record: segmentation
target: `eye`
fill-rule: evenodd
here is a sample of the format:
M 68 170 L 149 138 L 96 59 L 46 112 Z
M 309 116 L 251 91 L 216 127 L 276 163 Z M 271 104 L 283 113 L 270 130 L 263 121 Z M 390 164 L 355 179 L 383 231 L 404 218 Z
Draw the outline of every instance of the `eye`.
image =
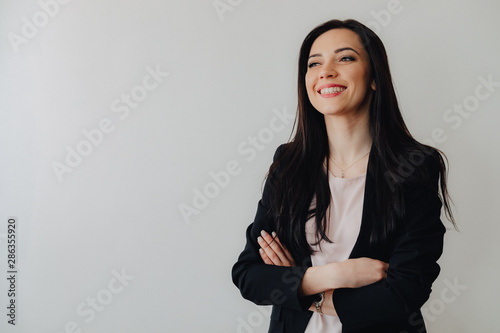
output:
M 316 66 L 320 64 L 317 62 L 312 62 L 308 64 L 308 68 L 311 68 Z
M 339 60 L 342 62 L 354 61 L 355 59 L 354 57 L 348 56 L 344 56 Z

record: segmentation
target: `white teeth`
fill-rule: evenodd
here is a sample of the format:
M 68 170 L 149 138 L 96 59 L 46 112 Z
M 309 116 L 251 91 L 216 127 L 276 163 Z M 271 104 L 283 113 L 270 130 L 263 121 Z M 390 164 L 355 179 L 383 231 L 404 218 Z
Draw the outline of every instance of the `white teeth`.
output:
M 325 88 L 320 90 L 320 94 L 329 94 L 341 92 L 345 90 L 347 88 L 341 87 L 335 86 L 337 87 L 333 87 Z

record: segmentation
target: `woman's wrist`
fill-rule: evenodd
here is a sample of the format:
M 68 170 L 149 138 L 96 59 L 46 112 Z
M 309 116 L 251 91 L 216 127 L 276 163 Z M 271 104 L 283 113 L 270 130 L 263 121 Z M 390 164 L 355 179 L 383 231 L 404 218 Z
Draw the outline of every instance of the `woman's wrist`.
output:
M 333 302 L 333 298 L 332 300 L 334 290 L 328 290 L 324 292 L 324 297 L 323 301 L 321 305 L 321 314 L 323 315 L 338 316 L 335 308 Z M 312 304 L 309 309 L 310 311 L 320 313 L 317 309 L 315 303 L 312 303 Z
M 332 263 L 325 265 L 325 268 L 327 272 L 328 286 L 327 290 L 333 289 L 344 288 L 345 284 L 343 276 L 343 266 L 342 262 L 334 262 L 336 263 Z
M 308 268 L 305 272 L 301 281 L 299 289 L 301 296 L 307 296 L 316 294 L 321 292 L 327 289 L 325 284 L 325 280 L 323 277 L 323 266 L 314 266 Z
M 300 287 L 300 292 L 302 296 L 306 296 L 316 294 L 327 290 L 340 288 L 343 287 L 342 276 L 342 270 L 341 263 L 331 263 L 326 265 L 309 267 L 306 271 L 302 279 Z

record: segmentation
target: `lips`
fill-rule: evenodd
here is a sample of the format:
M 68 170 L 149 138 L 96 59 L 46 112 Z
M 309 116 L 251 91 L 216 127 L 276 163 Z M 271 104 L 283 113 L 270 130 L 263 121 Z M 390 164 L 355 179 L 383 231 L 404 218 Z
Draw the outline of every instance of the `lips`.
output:
M 320 95 L 324 95 L 337 94 L 342 92 L 347 89 L 347 87 L 342 85 L 334 84 L 327 84 L 319 87 L 317 91 Z

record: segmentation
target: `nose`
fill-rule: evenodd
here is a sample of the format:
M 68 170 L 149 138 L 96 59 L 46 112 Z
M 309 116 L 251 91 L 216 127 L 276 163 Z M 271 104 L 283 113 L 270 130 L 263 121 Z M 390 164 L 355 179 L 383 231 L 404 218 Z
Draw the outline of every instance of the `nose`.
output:
M 325 63 L 321 69 L 321 70 L 319 74 L 321 79 L 328 78 L 335 78 L 338 74 L 333 64 Z

